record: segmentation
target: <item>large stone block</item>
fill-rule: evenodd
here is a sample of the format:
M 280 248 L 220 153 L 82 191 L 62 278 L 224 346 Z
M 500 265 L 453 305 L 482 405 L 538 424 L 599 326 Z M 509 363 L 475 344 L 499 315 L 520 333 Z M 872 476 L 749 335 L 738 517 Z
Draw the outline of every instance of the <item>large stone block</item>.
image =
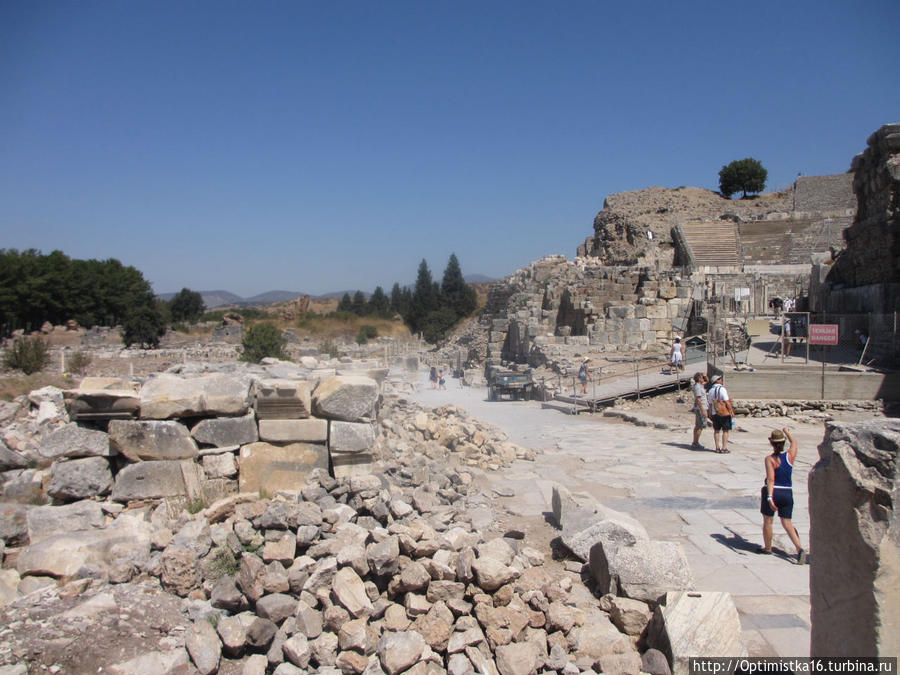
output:
M 41 456 L 49 459 L 87 457 L 106 457 L 115 453 L 111 449 L 107 434 L 101 431 L 82 427 L 76 423 L 71 422 L 49 433 L 40 443 L 38 451 Z
M 260 381 L 256 385 L 256 413 L 259 420 L 284 419 L 305 419 L 311 415 L 311 396 L 312 384 L 306 381 L 278 379 Z
M 127 561 L 139 566 L 145 566 L 149 558 L 152 525 L 140 518 L 120 515 L 112 525 L 104 529 L 74 531 L 70 530 L 66 533 L 53 535 L 22 550 L 18 557 L 16 568 L 22 576 L 29 575 L 50 576 L 58 578 L 74 576 L 85 565 L 107 567 L 118 562 Z
M 371 474 L 375 460 L 371 453 L 364 453 L 341 454 L 335 454 L 331 456 L 332 471 L 335 478 L 339 478 Z
M 193 459 L 199 454 L 196 443 L 191 436 L 189 430 L 183 424 L 173 421 L 146 420 L 146 421 L 114 420 L 109 423 L 109 442 L 112 448 L 132 461 Z
M 114 501 L 126 502 L 131 500 L 150 499 L 169 497 L 183 497 L 187 495 L 187 490 L 180 461 L 144 461 L 126 466 L 117 473 L 112 493 L 110 498 Z
M 65 391 L 64 395 L 66 407 L 72 420 L 96 420 L 123 419 L 136 417 L 140 408 L 140 396 L 133 388 L 111 389 L 97 386 L 87 380 L 100 378 L 86 378 L 78 389 Z
M 70 501 L 78 499 L 84 499 L 107 494 L 111 488 L 113 480 L 108 460 L 103 457 L 89 457 L 55 462 L 51 468 L 51 478 L 47 491 L 50 496 L 57 500 L 64 501 Z
M 371 452 L 375 443 L 375 429 L 373 424 L 336 421 L 330 421 L 329 447 L 330 453 L 337 454 Z
M 258 441 L 259 437 L 254 413 L 250 411 L 245 415 L 237 417 L 221 417 L 202 420 L 191 429 L 191 436 L 199 443 L 216 447 L 225 447 L 237 445 L 242 445 Z
M 579 495 L 573 495 L 561 485 L 554 485 L 552 495 L 552 509 L 555 521 L 562 532 L 561 539 L 564 545 L 581 560 L 588 561 L 592 547 L 601 541 L 613 546 L 623 545 L 628 546 L 640 541 L 648 541 L 649 537 L 645 529 L 637 520 L 626 514 L 609 508 L 589 498 Z
M 313 395 L 313 406 L 317 415 L 329 419 L 355 422 L 374 418 L 376 405 L 379 397 L 379 391 L 377 383 L 370 378 L 361 376 L 335 376 L 322 381 L 316 388 Z
M 896 507 L 900 490 L 900 420 L 872 420 L 854 424 L 828 423 L 823 442 L 819 447 L 819 459 L 809 474 L 810 546 L 814 560 L 810 567 L 811 655 L 823 657 L 894 656 L 900 653 L 900 518 Z
M 289 442 L 326 443 L 328 434 L 328 420 L 313 418 L 308 419 L 267 419 L 259 421 L 259 431 L 260 441 L 282 443 Z
M 669 591 L 687 590 L 693 587 L 693 578 L 683 550 L 678 542 L 652 541 L 638 541 L 629 547 L 600 541 L 591 548 L 589 558 L 590 569 L 601 594 L 611 593 L 655 604 Z
M 31 508 L 27 513 L 28 540 L 33 544 L 57 534 L 96 529 L 102 529 L 106 523 L 106 519 L 98 502 L 85 500 L 70 504 L 58 506 L 43 506 Z
M 739 616 L 730 594 L 722 592 L 670 592 L 665 595 L 664 603 L 657 607 L 648 632 L 648 643 L 650 647 L 658 649 L 667 656 L 673 675 L 687 675 L 691 672 L 689 666 L 691 657 L 702 655 L 706 657 L 747 657 L 747 650 L 743 642 Z
M 241 447 L 239 459 L 239 492 L 256 492 L 263 491 L 273 494 L 279 490 L 296 490 L 301 488 L 312 471 L 317 468 L 328 470 L 328 452 L 326 446 L 306 443 L 293 443 L 282 447 L 263 442 L 258 442 Z
M 143 385 L 140 395 L 140 418 L 145 419 L 157 419 L 161 420 L 178 417 L 217 416 L 238 416 L 246 414 L 250 407 L 250 378 L 217 373 L 191 378 L 184 378 L 169 374 L 161 374 L 149 380 Z

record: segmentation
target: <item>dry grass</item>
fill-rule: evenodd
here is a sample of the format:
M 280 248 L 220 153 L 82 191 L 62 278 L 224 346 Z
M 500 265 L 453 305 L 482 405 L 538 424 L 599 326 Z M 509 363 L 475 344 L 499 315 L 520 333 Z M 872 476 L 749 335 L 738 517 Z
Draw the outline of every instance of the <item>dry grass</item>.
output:
M 0 379 L 0 400 L 9 401 L 21 395 L 46 386 L 54 386 L 64 389 L 74 387 L 78 383 L 59 374 L 36 373 L 31 375 L 3 375 Z

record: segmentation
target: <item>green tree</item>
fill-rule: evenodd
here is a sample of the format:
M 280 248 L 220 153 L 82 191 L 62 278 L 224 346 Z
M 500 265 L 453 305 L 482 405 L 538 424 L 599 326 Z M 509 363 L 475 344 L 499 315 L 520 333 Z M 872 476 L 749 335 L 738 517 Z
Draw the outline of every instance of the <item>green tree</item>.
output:
M 241 360 L 252 363 L 259 363 L 264 358 L 268 357 L 282 359 L 286 359 L 285 348 L 285 341 L 280 330 L 274 324 L 265 322 L 256 324 L 247 331 L 242 341 L 243 351 Z
M 351 302 L 351 311 L 358 316 L 364 316 L 367 311 L 367 306 L 365 296 L 361 290 L 357 290 Z
M 122 324 L 122 339 L 126 347 L 136 344 L 145 349 L 158 347 L 159 339 L 165 334 L 165 325 L 162 315 L 156 307 L 146 305 L 138 307 L 126 317 Z
M 765 188 L 767 177 L 767 171 L 758 160 L 751 158 L 736 160 L 727 165 L 723 166 L 719 173 L 720 192 L 724 197 L 729 198 L 738 191 L 742 192 L 742 198 L 746 198 L 749 193 L 761 193 Z
M 169 302 L 169 309 L 172 321 L 177 322 L 183 321 L 190 322 L 196 322 L 203 314 L 206 308 L 200 293 L 183 287 Z
M 390 316 L 391 306 L 391 302 L 380 285 L 376 287 L 369 299 L 368 304 L 368 313 L 371 315 L 386 318 Z
M 419 266 L 416 280 L 409 307 L 404 318 L 411 331 L 416 332 L 423 330 L 425 318 L 439 307 L 437 289 L 425 259 L 423 259 Z
M 402 289 L 398 283 L 394 283 L 391 291 L 390 308 L 392 312 L 405 318 L 408 313 L 411 300 L 411 292 L 408 288 Z
M 452 308 L 445 306 L 431 312 L 425 317 L 421 328 L 424 340 L 429 343 L 435 344 L 443 339 L 456 322 L 457 318 Z
M 473 312 L 477 304 L 477 296 L 475 290 L 465 282 L 458 260 L 454 253 L 450 257 L 442 279 L 441 289 L 444 305 L 452 309 L 457 319 L 465 317 Z
M 337 311 L 342 312 L 352 312 L 352 301 L 350 297 L 349 293 L 345 293 L 339 302 L 337 307 Z

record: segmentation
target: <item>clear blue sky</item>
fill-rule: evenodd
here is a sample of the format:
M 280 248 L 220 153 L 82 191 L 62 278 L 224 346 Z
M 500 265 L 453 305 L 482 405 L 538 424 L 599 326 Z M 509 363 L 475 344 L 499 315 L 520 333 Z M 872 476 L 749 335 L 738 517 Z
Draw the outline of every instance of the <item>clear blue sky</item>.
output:
M 548 253 L 574 255 L 608 194 L 656 185 L 716 188 L 721 165 L 751 155 L 768 167 L 770 189 L 784 188 L 802 174 L 842 173 L 880 124 L 900 121 L 900 1 L 711 2 L 450 1 L 314 2 L 0 0 L 0 248 L 62 250 L 73 258 L 116 258 L 141 270 L 157 292 L 224 289 L 246 296 L 273 289 L 318 293 L 412 282 L 423 256 L 438 280 L 452 251 L 465 272 L 502 276 Z

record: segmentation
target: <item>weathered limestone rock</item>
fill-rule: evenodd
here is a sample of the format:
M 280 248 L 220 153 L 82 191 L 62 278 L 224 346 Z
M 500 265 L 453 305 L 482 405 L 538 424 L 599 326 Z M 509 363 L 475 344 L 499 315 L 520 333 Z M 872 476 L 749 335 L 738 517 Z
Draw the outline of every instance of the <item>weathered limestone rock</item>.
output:
M 28 532 L 27 515 L 30 510 L 37 507 L 29 505 L 10 502 L 0 502 L 0 540 L 3 540 L 8 545 L 16 545 L 28 541 Z
M 873 420 L 854 424 L 829 423 L 819 450 L 820 459 L 809 473 L 810 543 L 815 562 L 810 566 L 811 656 L 890 656 L 900 653 L 900 522 L 896 507 L 900 486 L 900 423 L 896 420 Z
M 145 564 L 150 554 L 150 524 L 135 517 L 120 516 L 112 526 L 99 530 L 85 530 L 53 535 L 21 551 L 15 567 L 21 575 L 36 575 L 58 577 L 72 577 L 82 566 L 90 564 L 104 567 L 120 560 L 129 560 L 137 564 Z
M 670 592 L 665 595 L 664 605 L 657 606 L 648 635 L 648 643 L 663 652 L 669 660 L 674 675 L 686 675 L 690 672 L 689 659 L 698 655 L 713 657 L 747 657 L 747 651 L 743 643 L 739 617 L 730 594 L 722 592 Z
M 256 442 L 259 438 L 255 417 L 252 411 L 245 415 L 237 417 L 220 417 L 202 420 L 191 429 L 191 435 L 197 443 L 219 447 L 226 447 L 246 444 Z
M 645 529 L 637 520 L 626 514 L 609 508 L 589 498 L 573 495 L 561 485 L 554 485 L 552 495 L 552 508 L 556 525 L 562 529 L 562 541 L 580 560 L 589 561 L 592 546 L 602 541 L 609 546 L 630 546 L 639 541 L 648 541 L 649 537 Z
M 185 496 L 187 492 L 181 463 L 174 461 L 145 461 L 125 466 L 118 472 L 110 498 L 114 501 L 126 502 L 133 500 Z
M 317 468 L 327 470 L 328 464 L 327 450 L 324 446 L 304 443 L 294 443 L 283 446 L 276 446 L 268 443 L 258 442 L 241 447 L 239 459 L 239 488 L 241 492 L 257 492 L 261 490 L 273 493 L 279 490 L 295 490 L 302 487 L 310 473 Z
M 201 458 L 201 462 L 204 472 L 208 478 L 234 478 L 238 473 L 238 468 L 234 453 L 230 452 L 224 452 L 216 454 L 205 455 Z
M 676 542 L 654 541 L 640 541 L 631 546 L 608 545 L 601 541 L 593 546 L 590 552 L 590 569 L 601 593 L 611 593 L 656 604 L 666 592 L 691 589 L 693 585 L 693 580 L 682 546 Z
M 259 439 L 266 442 L 282 442 L 326 443 L 328 436 L 328 422 L 323 419 L 307 418 L 309 419 L 260 419 L 259 424 Z
M 370 616 L 373 611 L 373 606 L 367 595 L 363 581 L 351 567 L 343 567 L 336 573 L 332 585 L 332 590 L 338 601 L 355 618 Z
M 370 378 L 362 376 L 343 375 L 328 378 L 319 383 L 313 394 L 313 403 L 314 411 L 318 416 L 333 420 L 341 420 L 351 422 L 358 422 L 373 418 L 379 395 L 378 383 Z
M 9 449 L 6 444 L 0 441 L 0 472 L 10 470 L 26 468 L 28 464 L 27 458 L 20 454 Z
M 71 422 L 55 430 L 46 436 L 41 442 L 38 451 L 41 456 L 50 459 L 86 457 L 106 457 L 115 453 L 111 448 L 107 434 L 101 431 L 82 427 L 76 423 Z
M 168 651 L 156 651 L 147 653 L 121 663 L 110 666 L 107 671 L 113 675 L 176 675 L 188 669 L 190 663 L 187 652 L 182 647 Z
M 196 458 L 198 453 L 197 445 L 187 428 L 178 422 L 170 421 L 136 421 L 114 420 L 109 423 L 109 442 L 112 448 L 134 462 L 149 460 L 175 460 Z
M 332 468 L 335 478 L 339 478 L 363 475 L 371 473 L 373 464 L 375 460 L 374 456 L 370 453 L 361 452 L 359 453 L 352 453 L 336 454 L 331 457 L 332 461 Z
M 273 379 L 257 382 L 255 400 L 256 412 L 258 420 L 289 419 L 301 419 L 308 418 L 311 413 L 311 392 L 312 386 L 310 382 L 284 379 Z
M 250 407 L 250 379 L 218 373 L 196 377 L 184 378 L 169 374 L 161 374 L 148 380 L 143 386 L 140 393 L 140 418 L 163 420 L 175 417 L 220 416 L 240 416 L 246 414 Z
M 198 563 L 198 556 L 193 550 L 176 545 L 171 545 L 166 548 L 161 557 L 161 568 L 160 581 L 165 589 L 181 597 L 186 597 L 192 590 L 200 585 L 202 580 Z
M 51 480 L 46 492 L 55 499 L 65 501 L 88 498 L 107 494 L 112 486 L 113 480 L 108 461 L 103 457 L 88 457 L 81 459 L 75 459 L 68 461 L 55 462 L 51 469 Z
M 131 418 L 137 416 L 141 403 L 139 394 L 124 382 L 112 385 L 118 388 L 111 388 L 100 386 L 104 382 L 95 382 L 101 378 L 85 378 L 78 389 L 64 391 L 66 407 L 72 420 L 99 420 Z
M 385 633 L 381 638 L 378 644 L 377 653 L 382 667 L 388 675 L 395 675 L 406 670 L 418 662 L 426 648 L 425 640 L 419 633 L 412 631 L 403 631 L 394 633 Z
M 221 643 L 215 630 L 209 622 L 202 620 L 190 625 L 185 635 L 185 646 L 198 671 L 203 675 L 210 675 L 218 670 L 222 648 Z
M 106 526 L 106 519 L 98 502 L 84 500 L 70 504 L 59 506 L 43 506 L 31 508 L 27 513 L 27 520 L 29 541 L 33 544 L 57 534 L 63 534 L 79 531 L 101 529 Z
M 330 422 L 329 445 L 330 452 L 344 454 L 351 453 L 370 452 L 375 445 L 375 427 L 371 424 L 336 421 Z

